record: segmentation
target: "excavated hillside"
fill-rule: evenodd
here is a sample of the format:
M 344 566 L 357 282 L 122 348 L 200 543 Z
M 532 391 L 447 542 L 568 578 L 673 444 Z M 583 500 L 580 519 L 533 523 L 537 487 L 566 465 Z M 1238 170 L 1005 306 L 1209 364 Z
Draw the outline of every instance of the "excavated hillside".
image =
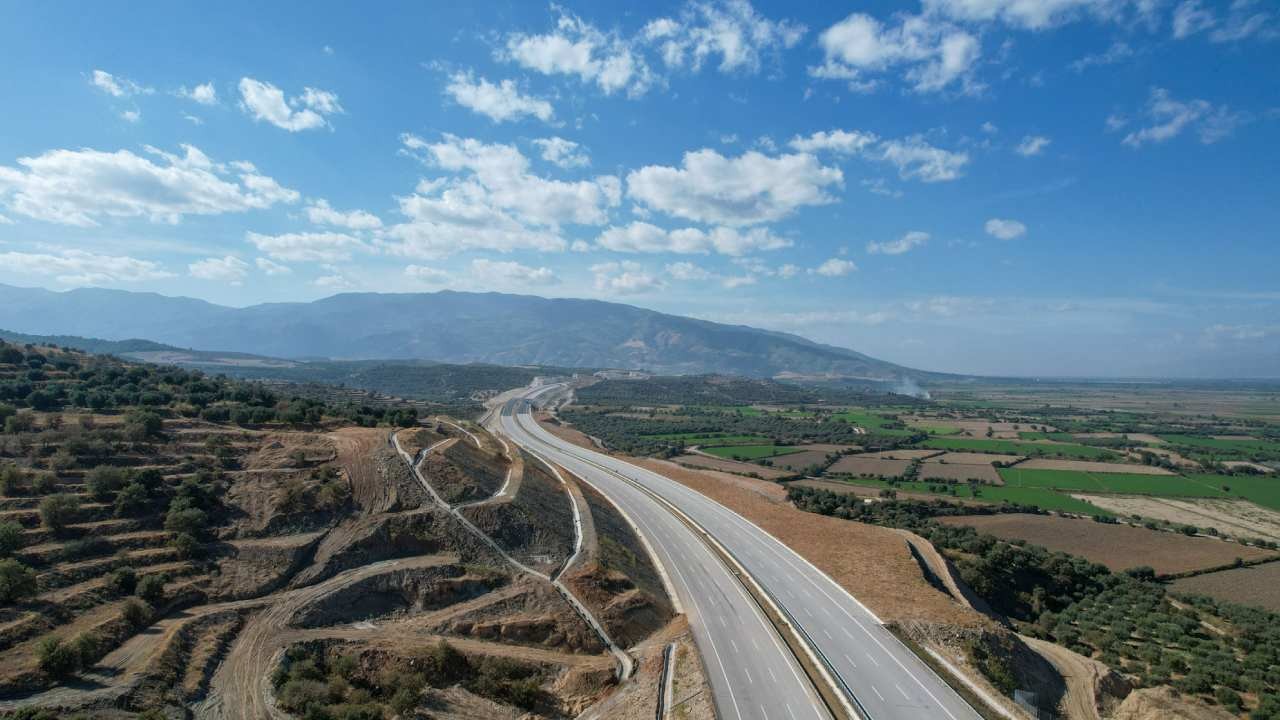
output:
M 366 717 L 652 717 L 669 648 L 676 648 L 682 688 L 702 688 L 703 678 L 686 629 L 674 618 L 646 560 L 610 561 L 610 582 L 589 586 L 576 581 L 604 567 L 598 547 L 635 545 L 597 503 L 584 499 L 575 479 L 515 451 L 499 439 L 451 418 L 435 418 L 409 430 L 352 425 L 310 404 L 301 423 L 273 421 L 280 409 L 259 411 L 264 422 L 239 424 L 184 415 L 177 404 L 94 412 L 66 395 L 51 409 L 23 408 L 0 436 L 0 500 L 6 591 L 0 605 L 0 717 L 43 710 L 100 717 L 154 716 L 203 718 Z M 48 350 L 45 377 L 70 384 L 100 363 L 103 379 L 180 396 L 186 383 L 207 395 L 211 384 L 197 374 L 171 373 Z M 8 370 L 0 363 L 0 379 L 26 377 L 30 349 Z M 252 397 L 256 389 L 222 385 L 227 397 Z M 711 718 L 710 707 L 693 700 L 691 718 Z M 657 592 L 637 602 L 637 586 Z M 646 602 L 654 610 L 624 612 Z

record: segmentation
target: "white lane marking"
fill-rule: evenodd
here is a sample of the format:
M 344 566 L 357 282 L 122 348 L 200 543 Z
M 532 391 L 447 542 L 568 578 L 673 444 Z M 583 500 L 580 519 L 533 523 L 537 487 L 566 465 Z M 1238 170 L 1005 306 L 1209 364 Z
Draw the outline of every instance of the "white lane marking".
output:
M 853 639 L 853 635 L 849 631 L 847 627 L 847 626 L 842 625 L 841 628 L 844 633 L 851 639 Z
M 869 660 L 877 667 L 879 667 L 879 664 L 874 657 L 869 652 L 864 653 Z
M 830 634 L 831 633 L 824 628 L 823 627 L 822 631 L 825 636 L 830 640 L 834 640 L 833 636 Z
M 785 707 L 788 713 L 792 720 L 796 720 L 796 716 L 792 710 L 790 704 L 786 704 Z
M 767 669 L 772 681 L 776 684 L 777 682 L 777 678 L 773 671 L 772 666 L 766 666 L 766 670 Z
M 883 702 L 884 700 L 883 696 L 881 694 L 875 686 L 876 685 L 871 685 L 872 690 L 873 690 L 879 699 Z
M 763 704 L 760 704 L 761 716 L 767 720 L 768 716 Z
M 744 666 L 743 669 L 744 674 L 745 674 L 749 684 L 753 683 L 753 680 L 749 671 L 749 669 Z
M 740 653 L 740 651 L 736 643 L 737 642 L 732 639 L 730 639 L 730 641 L 735 653 Z
M 856 669 L 857 667 L 856 663 L 850 658 L 848 654 L 843 655 L 844 658 L 852 668 Z
M 908 695 L 903 689 L 900 684 L 896 683 L 895 682 L 895 686 L 899 691 L 905 699 L 909 700 L 911 699 Z

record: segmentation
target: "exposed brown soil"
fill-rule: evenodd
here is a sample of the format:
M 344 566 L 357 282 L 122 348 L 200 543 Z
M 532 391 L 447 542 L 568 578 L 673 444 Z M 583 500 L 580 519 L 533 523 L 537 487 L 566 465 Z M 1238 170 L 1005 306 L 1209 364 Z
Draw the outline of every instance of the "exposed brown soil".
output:
M 1128 681 L 1105 665 L 1053 643 L 1025 636 L 1020 636 L 1023 642 L 1052 665 L 1065 682 L 1066 691 L 1061 701 L 1061 711 L 1071 720 L 1102 720 L 1103 714 L 1111 712 L 1129 693 L 1132 689 Z
M 854 455 L 841 458 L 828 468 L 827 473 L 846 474 L 856 476 L 897 477 L 902 475 L 910 464 L 910 460 L 871 458 L 860 455 Z
M 1222 600 L 1264 608 L 1276 612 L 1280 612 L 1280 571 L 1280 562 L 1273 562 L 1251 567 L 1238 568 L 1175 580 L 1172 586 L 1176 591 L 1210 596 Z
M 795 475 L 792 471 L 776 469 L 750 463 L 718 458 L 699 454 L 687 454 L 672 458 L 674 462 L 684 465 L 741 474 L 754 474 L 767 480 Z
M 1194 699 L 1180 696 L 1169 687 L 1161 687 L 1136 690 L 1129 694 L 1112 715 L 1110 720 L 1229 720 L 1236 717 L 1221 708 L 1209 707 Z
M 956 481 L 962 483 L 974 481 L 992 485 L 1003 485 L 1003 481 L 994 467 L 990 465 L 966 464 L 944 464 L 927 461 L 920 465 L 917 477 L 921 480 L 927 481 L 931 480 Z
M 513 493 L 508 487 L 508 494 L 489 501 L 461 508 L 463 515 L 496 541 L 506 552 L 527 565 L 548 573 L 560 568 L 574 551 L 574 530 L 572 506 L 564 486 L 540 464 L 521 458 L 522 480 Z
M 1280 513 L 1244 500 L 1199 498 L 1192 499 L 1164 498 L 1149 496 L 1095 495 L 1073 492 L 1074 497 L 1123 516 L 1136 515 L 1177 524 L 1185 524 L 1215 529 L 1225 536 L 1248 539 L 1261 538 L 1280 540 Z
M 1054 550 L 1080 556 L 1118 571 L 1139 565 L 1149 565 L 1160 575 L 1176 574 L 1200 569 L 1223 566 L 1240 557 L 1247 561 L 1276 556 L 1276 552 L 1210 538 L 1190 537 L 1179 534 L 1120 524 L 1101 524 L 1091 520 L 1044 515 L 1010 514 L 962 516 L 939 518 L 939 522 L 950 525 L 965 525 L 1004 539 L 1019 539 Z
M 790 453 L 770 459 L 774 467 L 785 469 L 798 472 L 803 471 L 812 466 L 822 467 L 828 465 L 828 451 L 816 450 L 804 450 L 800 452 Z

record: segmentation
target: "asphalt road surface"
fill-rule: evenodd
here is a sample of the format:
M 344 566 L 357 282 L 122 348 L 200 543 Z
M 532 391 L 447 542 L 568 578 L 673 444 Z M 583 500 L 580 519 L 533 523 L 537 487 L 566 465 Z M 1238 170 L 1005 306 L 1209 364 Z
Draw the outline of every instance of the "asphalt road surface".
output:
M 613 457 L 582 448 L 550 434 L 533 420 L 527 398 L 553 395 L 564 388 L 552 385 L 533 389 L 520 399 L 507 401 L 497 419 L 504 433 L 523 447 L 569 469 L 621 506 L 656 550 L 687 613 L 706 662 L 719 713 L 724 717 L 777 718 L 825 716 L 825 710 L 791 655 L 740 585 L 702 541 L 657 500 L 635 487 L 634 482 L 677 507 L 722 544 L 807 636 L 810 647 L 822 656 L 862 715 L 877 720 L 979 720 L 981 716 L 883 626 L 880 620 L 839 585 L 771 535 L 725 507 L 675 481 Z

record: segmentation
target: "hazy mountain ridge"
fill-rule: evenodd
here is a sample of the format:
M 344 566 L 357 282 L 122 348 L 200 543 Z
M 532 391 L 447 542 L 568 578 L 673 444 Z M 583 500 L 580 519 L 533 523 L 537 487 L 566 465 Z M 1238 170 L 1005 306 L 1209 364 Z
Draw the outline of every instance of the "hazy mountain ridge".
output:
M 641 369 L 667 374 L 724 373 L 763 377 L 792 374 L 891 379 L 932 375 L 871 358 L 855 351 L 823 345 L 785 333 L 669 315 L 617 303 L 491 293 L 440 292 L 407 294 L 345 293 L 307 303 L 269 303 L 237 309 L 191 299 L 117 290 L 83 289 L 60 292 L 0 285 L 0 327 L 21 333 L 75 335 L 113 340 L 140 338 L 179 347 L 250 353 L 285 358 L 385 359 L 418 358 L 451 363 L 524 364 Z

